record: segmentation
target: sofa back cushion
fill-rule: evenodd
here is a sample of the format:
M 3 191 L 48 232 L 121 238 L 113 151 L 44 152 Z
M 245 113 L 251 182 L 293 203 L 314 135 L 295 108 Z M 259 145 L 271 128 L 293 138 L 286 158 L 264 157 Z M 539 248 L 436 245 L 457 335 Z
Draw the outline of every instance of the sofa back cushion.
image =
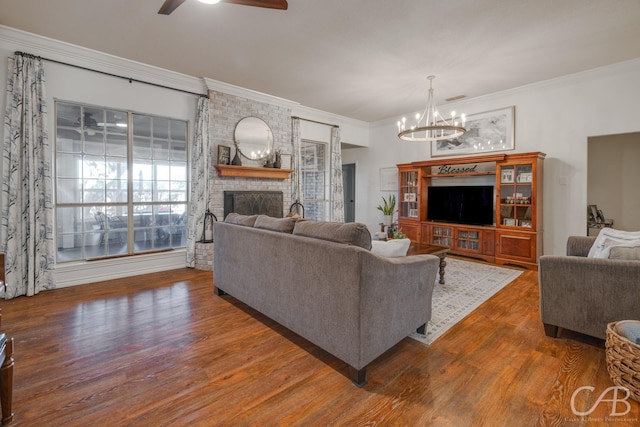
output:
M 335 242 L 358 246 L 368 250 L 371 250 L 371 235 L 365 224 L 359 223 L 342 223 L 318 221 L 305 221 L 297 221 L 292 233 L 295 235 L 320 239 Z
M 226 223 L 246 226 L 253 227 L 257 219 L 257 215 L 242 215 L 234 212 L 228 214 L 224 221 Z
M 272 231 L 283 232 L 291 234 L 292 233 L 297 222 L 299 218 L 290 217 L 280 218 L 276 218 L 265 215 L 258 215 L 255 221 L 254 228 L 266 229 Z

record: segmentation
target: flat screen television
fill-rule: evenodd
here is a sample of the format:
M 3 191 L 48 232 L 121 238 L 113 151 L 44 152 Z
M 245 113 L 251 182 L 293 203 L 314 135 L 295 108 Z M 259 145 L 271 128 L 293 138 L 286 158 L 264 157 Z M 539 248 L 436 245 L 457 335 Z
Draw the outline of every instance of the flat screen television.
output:
M 428 186 L 427 213 L 427 220 L 432 221 L 446 222 L 473 225 L 490 225 L 494 223 L 494 186 Z

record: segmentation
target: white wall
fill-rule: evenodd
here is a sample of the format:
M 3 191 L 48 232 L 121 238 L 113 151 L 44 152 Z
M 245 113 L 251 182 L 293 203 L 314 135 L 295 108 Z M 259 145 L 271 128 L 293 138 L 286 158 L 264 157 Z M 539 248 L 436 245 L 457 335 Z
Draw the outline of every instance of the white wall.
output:
M 543 203 L 544 227 L 543 254 L 564 254 L 568 235 L 586 235 L 587 175 L 587 137 L 640 131 L 640 59 L 535 84 L 449 105 L 444 110 L 452 109 L 469 114 L 515 105 L 515 152 L 541 151 L 547 154 L 544 167 Z M 379 169 L 397 164 L 431 158 L 428 144 L 401 141 L 397 137 L 396 117 L 370 124 L 370 147 L 344 150 L 343 163 L 356 163 L 357 182 L 356 197 L 357 202 L 356 221 L 364 222 L 372 230 L 376 230 L 381 218 L 375 207 L 384 193 L 379 190 Z

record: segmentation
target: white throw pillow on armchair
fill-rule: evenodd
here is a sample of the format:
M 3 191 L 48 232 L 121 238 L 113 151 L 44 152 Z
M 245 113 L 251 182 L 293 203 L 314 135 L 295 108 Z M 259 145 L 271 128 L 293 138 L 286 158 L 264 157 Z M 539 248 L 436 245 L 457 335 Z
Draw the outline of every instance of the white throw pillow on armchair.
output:
M 410 239 L 392 239 L 394 240 L 385 241 L 373 240 L 371 241 L 372 245 L 371 252 L 379 256 L 388 258 L 395 257 L 405 257 L 411 242 Z
M 640 245 L 640 231 L 633 232 L 614 229 L 612 228 L 603 228 L 600 231 L 588 253 L 588 257 L 595 258 L 608 258 L 611 247 L 616 246 L 635 247 Z

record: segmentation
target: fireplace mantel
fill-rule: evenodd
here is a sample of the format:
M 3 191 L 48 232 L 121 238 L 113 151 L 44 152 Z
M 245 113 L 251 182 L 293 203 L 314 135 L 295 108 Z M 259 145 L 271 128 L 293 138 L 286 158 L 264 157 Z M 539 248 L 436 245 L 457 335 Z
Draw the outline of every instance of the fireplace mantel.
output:
M 214 166 L 218 172 L 218 177 L 237 177 L 258 178 L 281 179 L 287 179 L 294 170 L 288 169 L 258 167 L 230 165 L 223 165 L 219 164 Z

